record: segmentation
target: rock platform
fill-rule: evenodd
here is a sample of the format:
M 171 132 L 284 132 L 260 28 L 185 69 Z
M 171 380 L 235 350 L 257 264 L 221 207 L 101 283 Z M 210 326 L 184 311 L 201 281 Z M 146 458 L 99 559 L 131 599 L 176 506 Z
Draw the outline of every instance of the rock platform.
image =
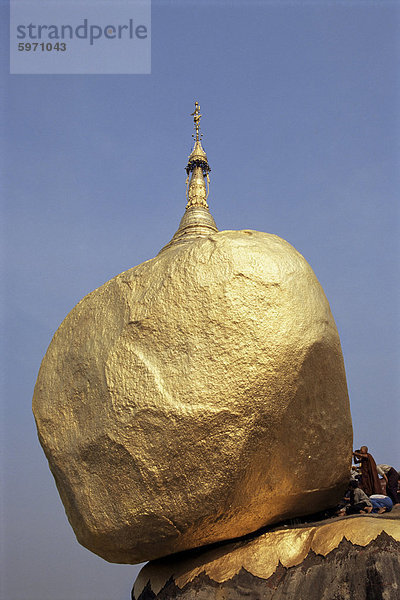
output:
M 356 515 L 292 527 L 277 528 L 244 540 L 217 546 L 201 552 L 189 552 L 148 563 L 141 571 L 135 583 L 132 595 L 132 600 L 215 600 L 288 600 L 397 600 L 400 596 L 400 507 L 385 515 Z

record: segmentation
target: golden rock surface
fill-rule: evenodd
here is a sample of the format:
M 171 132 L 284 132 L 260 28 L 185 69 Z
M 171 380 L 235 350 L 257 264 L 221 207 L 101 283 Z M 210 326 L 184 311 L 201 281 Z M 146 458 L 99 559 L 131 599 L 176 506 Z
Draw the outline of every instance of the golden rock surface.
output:
M 81 544 L 111 562 L 135 563 L 249 533 L 264 525 L 292 517 L 312 513 L 337 503 L 348 481 L 352 444 L 352 431 L 345 374 L 338 333 L 326 298 L 309 264 L 291 245 L 274 235 L 252 231 L 224 231 L 165 247 L 157 257 L 121 274 L 86 296 L 68 315 L 56 333 L 43 360 L 34 393 L 33 407 L 39 435 L 71 524 Z
M 350 517 L 325 524 L 317 524 L 313 526 L 273 531 L 264 534 L 250 541 L 243 541 L 218 547 L 195 556 L 169 557 L 148 564 L 140 571 L 134 586 L 134 597 L 138 598 L 148 582 L 152 591 L 157 595 L 170 579 L 181 589 L 199 575 L 204 574 L 214 581 L 222 583 L 231 579 L 243 569 L 260 579 L 268 579 L 276 570 L 279 564 L 286 568 L 300 565 L 311 551 L 321 556 L 326 556 L 337 547 L 344 538 L 354 545 L 365 547 L 381 533 L 385 532 L 400 543 L 400 513 L 384 519 L 373 516 Z

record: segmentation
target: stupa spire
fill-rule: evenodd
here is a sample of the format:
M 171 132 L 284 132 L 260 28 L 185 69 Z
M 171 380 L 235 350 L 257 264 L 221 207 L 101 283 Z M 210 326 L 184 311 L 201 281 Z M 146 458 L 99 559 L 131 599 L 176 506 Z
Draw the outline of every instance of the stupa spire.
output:
M 195 131 L 193 135 L 195 142 L 194 147 L 188 159 L 188 163 L 186 167 L 187 177 L 186 182 L 187 188 L 186 193 L 187 201 L 186 209 L 195 206 L 202 206 L 208 210 L 207 200 L 209 192 L 209 185 L 210 181 L 209 174 L 211 170 L 209 166 L 207 156 L 202 146 L 201 142 L 202 134 L 199 133 L 201 116 L 199 103 L 195 101 L 195 109 L 191 116 L 193 116 Z M 206 190 L 205 178 L 207 182 L 207 188 Z
M 195 141 L 193 149 L 188 158 L 186 169 L 187 176 L 186 181 L 186 196 L 187 200 L 186 209 L 181 221 L 178 229 L 172 239 L 161 251 L 173 245 L 192 241 L 196 238 L 206 237 L 218 231 L 214 220 L 208 209 L 208 205 L 207 200 L 209 192 L 209 185 L 210 181 L 209 174 L 211 170 L 208 161 L 206 153 L 203 148 L 201 143 L 202 133 L 200 133 L 200 120 L 202 116 L 200 112 L 200 105 L 196 100 L 194 112 L 190 114 L 193 118 L 195 131 L 192 135 Z

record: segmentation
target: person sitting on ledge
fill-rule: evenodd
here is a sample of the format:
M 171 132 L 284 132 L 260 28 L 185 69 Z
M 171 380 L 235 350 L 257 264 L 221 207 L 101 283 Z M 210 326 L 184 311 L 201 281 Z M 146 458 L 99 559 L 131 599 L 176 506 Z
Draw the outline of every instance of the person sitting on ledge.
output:
M 353 452 L 356 462 L 361 462 L 361 474 L 362 474 L 360 486 L 369 497 L 373 494 L 381 494 L 382 490 L 375 461 L 371 454 L 368 453 L 368 447 L 363 445 L 360 449 Z
M 337 515 L 340 516 L 363 513 L 367 508 L 370 509 L 368 512 L 372 511 L 373 506 L 370 500 L 363 490 L 359 486 L 358 481 L 354 479 L 350 481 L 349 486 L 349 494 L 343 499 L 349 503 L 338 511 Z

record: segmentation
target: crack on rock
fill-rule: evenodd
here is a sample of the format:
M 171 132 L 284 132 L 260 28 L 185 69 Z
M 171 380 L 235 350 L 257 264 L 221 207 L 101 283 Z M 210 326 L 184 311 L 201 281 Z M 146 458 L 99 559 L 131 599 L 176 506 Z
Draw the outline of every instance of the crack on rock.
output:
M 162 520 L 165 520 L 168 524 L 172 525 L 173 528 L 177 531 L 179 535 L 182 535 L 183 532 L 182 531 L 174 522 L 174 521 L 164 515 L 163 517 L 162 515 Z
M 234 273 L 234 278 L 241 278 L 246 279 L 250 281 L 268 289 L 273 288 L 280 288 L 281 286 L 279 282 L 263 281 L 255 277 L 246 274 L 242 272 L 236 272 L 238 273 Z

